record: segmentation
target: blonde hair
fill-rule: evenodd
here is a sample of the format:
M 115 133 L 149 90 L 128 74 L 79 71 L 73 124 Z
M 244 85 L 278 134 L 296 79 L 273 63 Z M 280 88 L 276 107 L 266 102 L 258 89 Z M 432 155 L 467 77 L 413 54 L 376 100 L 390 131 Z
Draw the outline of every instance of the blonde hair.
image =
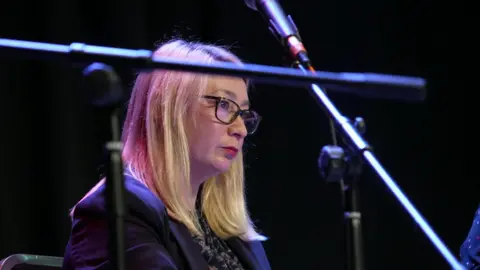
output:
M 187 132 L 187 124 L 195 110 L 198 99 L 207 89 L 210 76 L 198 73 L 183 72 L 166 70 L 156 70 L 148 73 L 140 73 L 136 79 L 123 128 L 122 139 L 124 144 L 123 159 L 132 176 L 143 183 L 164 202 L 170 216 L 183 223 L 194 235 L 202 235 L 202 230 L 198 221 L 198 215 L 184 192 L 190 192 L 190 159 Z M 265 240 L 265 237 L 257 233 L 248 213 L 245 199 L 243 157 L 240 152 L 228 171 L 206 181 L 203 186 L 200 198 L 203 212 L 213 231 L 221 238 L 225 239 L 236 236 L 246 241 Z M 190 59 L 206 63 L 219 62 L 229 62 L 241 65 L 241 60 L 226 49 L 217 46 L 180 40 L 173 40 L 163 44 L 153 53 L 157 56 Z

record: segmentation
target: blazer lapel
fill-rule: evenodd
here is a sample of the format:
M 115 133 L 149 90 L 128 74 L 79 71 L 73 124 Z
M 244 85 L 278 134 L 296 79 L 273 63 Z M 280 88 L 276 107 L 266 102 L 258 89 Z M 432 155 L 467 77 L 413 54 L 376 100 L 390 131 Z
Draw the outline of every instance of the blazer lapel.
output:
M 241 239 L 237 237 L 234 237 L 227 240 L 227 243 L 235 254 L 246 268 L 248 269 L 257 270 L 262 270 L 261 266 L 250 245 L 250 243 L 245 242 L 241 240 Z
M 201 254 L 200 248 L 193 240 L 188 230 L 184 225 L 171 220 L 169 220 L 169 225 L 171 233 L 173 234 L 180 248 L 184 255 L 184 257 L 188 265 L 188 269 L 195 270 L 208 270 L 209 268 L 207 263 Z

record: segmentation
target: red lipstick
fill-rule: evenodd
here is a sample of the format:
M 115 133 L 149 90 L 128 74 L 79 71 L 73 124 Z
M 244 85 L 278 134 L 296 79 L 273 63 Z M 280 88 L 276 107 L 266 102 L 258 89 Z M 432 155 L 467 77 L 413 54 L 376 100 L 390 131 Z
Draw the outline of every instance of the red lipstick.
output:
M 238 149 L 234 147 L 222 147 L 228 154 L 234 156 L 238 153 Z

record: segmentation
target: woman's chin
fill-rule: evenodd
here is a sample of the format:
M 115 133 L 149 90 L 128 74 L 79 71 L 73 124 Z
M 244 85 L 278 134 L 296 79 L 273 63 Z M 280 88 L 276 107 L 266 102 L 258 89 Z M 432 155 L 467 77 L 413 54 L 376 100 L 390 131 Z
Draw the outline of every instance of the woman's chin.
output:
M 219 157 L 213 162 L 213 166 L 218 172 L 219 173 L 223 173 L 229 170 L 232 164 L 233 160 L 231 160 L 225 157 Z

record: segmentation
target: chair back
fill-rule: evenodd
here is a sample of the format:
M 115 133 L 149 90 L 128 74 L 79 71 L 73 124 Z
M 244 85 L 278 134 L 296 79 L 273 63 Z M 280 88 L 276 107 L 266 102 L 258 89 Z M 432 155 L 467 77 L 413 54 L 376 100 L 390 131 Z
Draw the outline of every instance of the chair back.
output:
M 40 255 L 24 254 L 14 254 L 5 258 L 0 261 L 0 270 L 55 270 L 62 269 L 63 257 L 44 256 Z

